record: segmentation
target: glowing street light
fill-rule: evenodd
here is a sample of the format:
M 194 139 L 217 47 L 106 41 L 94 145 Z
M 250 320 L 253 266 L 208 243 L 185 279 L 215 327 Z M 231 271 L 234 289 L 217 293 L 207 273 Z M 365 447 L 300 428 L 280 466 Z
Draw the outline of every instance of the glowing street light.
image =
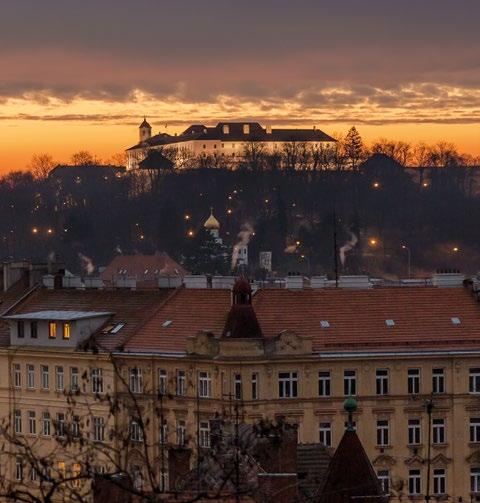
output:
M 188 230 L 187 235 L 189 237 L 193 237 L 194 235 L 194 231 L 192 230 Z
M 187 221 L 191 219 L 189 218 L 191 218 L 189 214 L 185 214 L 184 218 L 186 219 L 184 220 L 188 220 Z
M 32 233 L 35 234 L 39 233 L 38 232 L 38 228 L 37 227 L 33 227 L 32 229 Z
M 53 230 L 52 228 L 48 228 L 47 230 L 47 234 L 51 235 L 53 234 Z
M 460 248 L 456 246 L 455 245 L 452 249 L 453 252 L 456 253 L 460 251 Z
M 228 208 L 230 209 L 227 209 L 227 214 L 230 214 L 228 215 L 232 214 L 232 209 Z
M 374 182 L 372 185 L 373 188 L 375 189 L 379 189 L 380 187 L 380 183 L 378 182 Z
M 376 247 L 378 244 L 378 239 L 374 238 L 370 238 L 369 241 L 369 245 L 373 247 Z
M 299 240 L 298 240 L 295 242 L 296 246 L 300 246 L 301 245 L 301 241 Z
M 422 187 L 424 188 L 428 188 L 429 185 L 428 182 L 427 183 L 426 181 L 422 183 Z

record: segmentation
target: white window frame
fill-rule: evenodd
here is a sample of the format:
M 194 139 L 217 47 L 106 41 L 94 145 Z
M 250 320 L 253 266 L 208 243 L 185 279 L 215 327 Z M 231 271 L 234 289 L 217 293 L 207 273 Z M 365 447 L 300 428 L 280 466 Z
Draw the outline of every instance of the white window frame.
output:
M 20 409 L 15 409 L 14 412 L 14 430 L 15 434 L 22 434 L 22 414 Z
M 253 372 L 251 375 L 251 399 L 254 400 L 258 400 L 259 398 L 259 376 L 258 372 Z
M 35 389 L 35 366 L 32 364 L 26 364 L 27 387 L 27 389 Z
M 432 368 L 432 393 L 437 394 L 442 394 L 446 393 L 446 383 L 445 368 Z
M 319 425 L 319 442 L 325 446 L 327 447 L 331 447 L 332 445 L 332 426 L 331 422 L 320 422 Z
M 472 493 L 476 494 L 480 493 L 480 467 L 472 467 L 470 470 L 470 488 Z
M 420 469 L 410 469 L 408 476 L 408 494 L 411 496 L 417 496 L 421 495 L 422 489 L 422 475 Z
M 47 436 L 47 437 L 51 436 L 51 419 L 50 412 L 45 410 L 42 414 L 42 436 Z
M 56 391 L 63 391 L 64 389 L 64 367 L 62 366 L 55 366 L 55 387 Z
M 167 394 L 168 387 L 168 383 L 167 380 L 168 376 L 167 371 L 164 369 L 158 369 L 158 391 L 159 395 L 164 396 Z
M 142 442 L 143 440 L 143 435 L 139 420 L 135 419 L 132 419 L 130 423 L 130 440 L 134 442 Z
M 131 393 L 135 394 L 139 394 L 143 393 L 142 369 L 137 367 L 130 368 L 129 384 Z
M 209 448 L 210 446 L 210 425 L 209 421 L 200 421 L 199 424 L 199 446 L 202 448 Z
M 331 371 L 318 371 L 318 396 L 323 397 L 331 397 Z
M 285 399 L 296 398 L 298 397 L 298 372 L 278 372 L 278 388 L 279 398 Z
M 480 418 L 476 417 L 471 417 L 470 419 L 469 430 L 469 435 L 470 443 L 479 443 L 480 441 Z
M 407 390 L 408 394 L 412 395 L 416 395 L 420 393 L 421 380 L 421 370 L 418 368 L 409 368 L 407 371 Z
M 12 368 L 13 366 L 13 384 L 14 388 L 21 388 L 21 365 L 18 363 L 13 363 Z
M 198 371 L 198 394 L 199 398 L 211 398 L 212 394 L 212 383 L 210 373 L 207 371 Z
M 186 394 L 186 371 L 182 369 L 177 369 L 176 374 L 176 395 L 179 396 L 185 396 Z
M 103 383 L 103 369 L 99 368 L 92 368 L 91 373 L 91 383 L 92 393 L 103 393 L 104 388 Z
M 70 367 L 70 387 L 71 391 L 75 391 L 79 390 L 79 371 L 78 367 Z
M 104 442 L 105 438 L 105 425 L 104 418 L 100 416 L 93 416 L 92 419 L 92 428 L 93 440 L 97 442 Z
M 43 390 L 49 390 L 49 366 L 47 365 L 41 365 L 41 386 Z
M 178 419 L 176 423 L 176 441 L 177 445 L 181 446 L 185 446 L 186 444 L 186 421 L 182 419 Z
M 446 494 L 446 470 L 443 468 L 434 468 L 433 471 L 433 491 L 436 496 L 441 496 Z
M 29 428 L 28 426 L 28 431 L 30 435 L 36 435 L 36 412 L 29 409 L 28 414 L 28 422 Z
M 446 422 L 444 418 L 434 418 L 432 421 L 432 444 L 442 444 L 446 443 Z
M 163 419 L 163 424 L 160 424 L 159 433 L 159 443 L 162 444 L 167 444 L 168 442 L 168 422 L 166 418 Z
M 478 368 L 470 368 L 469 371 L 469 393 L 472 394 L 479 394 L 480 392 L 480 368 L 476 367 Z
M 15 479 L 18 481 L 22 481 L 23 479 L 23 461 L 21 457 L 17 456 L 15 460 Z
M 408 445 L 417 445 L 421 444 L 421 420 L 416 418 L 408 420 Z
M 382 490 L 385 495 L 389 495 L 390 493 L 390 473 L 388 469 L 386 470 L 378 470 L 377 473 L 377 477 L 380 483 Z
M 242 375 L 239 373 L 235 373 L 234 376 L 234 399 L 237 400 L 242 400 L 243 398 L 243 392 Z
M 344 396 L 357 396 L 357 374 L 356 370 L 350 369 L 345 369 L 343 378 L 344 388 Z
M 381 368 L 383 369 L 376 369 L 376 375 L 375 379 L 376 383 L 376 395 L 379 396 L 389 395 L 389 373 L 388 369 Z
M 376 434 L 377 446 L 384 447 L 390 445 L 390 421 L 387 419 L 380 419 L 376 421 Z

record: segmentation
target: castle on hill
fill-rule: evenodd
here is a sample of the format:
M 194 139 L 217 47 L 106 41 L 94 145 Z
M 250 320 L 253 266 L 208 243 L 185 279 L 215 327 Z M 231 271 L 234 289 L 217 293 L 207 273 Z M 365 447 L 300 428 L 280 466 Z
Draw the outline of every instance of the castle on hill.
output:
M 166 133 L 152 134 L 152 128 L 145 118 L 139 127 L 139 142 L 127 150 L 127 170 L 145 167 L 151 167 L 152 162 L 159 167 L 173 167 L 170 160 L 157 154 L 168 151 L 182 151 L 182 155 L 193 158 L 222 157 L 230 161 L 237 162 L 243 158 L 246 146 L 250 143 L 261 144 L 264 151 L 270 153 L 280 152 L 285 142 L 305 143 L 312 148 L 320 148 L 335 144 L 336 140 L 315 127 L 311 129 L 294 129 L 288 128 L 274 129 L 268 125 L 263 127 L 257 122 L 219 122 L 216 126 L 210 127 L 200 124 L 191 125 L 179 135 L 171 135 Z

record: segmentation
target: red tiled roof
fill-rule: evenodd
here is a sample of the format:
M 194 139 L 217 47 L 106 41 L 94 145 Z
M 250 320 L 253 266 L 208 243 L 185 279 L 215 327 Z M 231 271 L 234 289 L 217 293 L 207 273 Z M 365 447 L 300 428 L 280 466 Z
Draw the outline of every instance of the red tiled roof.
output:
M 182 289 L 177 292 L 125 345 L 125 350 L 136 351 L 169 351 L 174 352 L 185 351 L 187 338 L 196 334 L 201 330 L 210 331 L 217 335 L 222 333 L 231 304 L 231 291 L 223 289 Z M 166 327 L 162 325 L 169 320 L 173 322 Z
M 300 291 L 280 289 L 261 289 L 253 296 L 253 305 L 264 337 L 274 337 L 284 330 L 291 330 L 299 335 L 312 337 L 314 351 L 330 352 L 367 350 L 371 351 L 394 350 L 480 348 L 480 307 L 465 288 L 417 287 L 387 287 L 367 290 L 339 289 L 311 289 Z M 227 290 L 182 289 L 160 308 L 126 344 L 126 349 L 132 351 L 185 351 L 187 338 L 203 330 L 212 331 L 217 337 L 221 335 L 231 305 L 231 292 Z M 321 328 L 321 319 L 329 322 L 329 328 Z M 452 324 L 451 317 L 459 317 L 460 325 Z M 385 320 L 393 320 L 396 325 L 388 327 Z M 163 323 L 168 320 L 172 322 L 164 328 Z
M 136 255 L 118 255 L 107 265 L 101 276 L 103 280 L 107 283 L 111 282 L 115 277 L 124 276 L 137 278 L 137 284 L 144 286 L 148 283 L 153 287 L 157 287 L 157 278 L 160 276 L 183 276 L 187 273 L 184 268 L 172 259 L 164 252 L 158 252 L 152 255 L 134 254 Z
M 122 323 L 126 325 L 116 334 L 97 334 L 96 341 L 100 347 L 107 349 L 114 349 L 123 345 L 158 307 L 173 293 L 173 289 L 149 290 L 138 290 L 134 291 L 126 289 L 105 290 L 85 289 L 87 290 L 67 289 L 50 290 L 43 288 L 34 292 L 19 305 L 12 310 L 11 314 L 15 314 L 39 311 L 53 310 L 96 311 L 106 311 L 115 313 L 108 323 Z

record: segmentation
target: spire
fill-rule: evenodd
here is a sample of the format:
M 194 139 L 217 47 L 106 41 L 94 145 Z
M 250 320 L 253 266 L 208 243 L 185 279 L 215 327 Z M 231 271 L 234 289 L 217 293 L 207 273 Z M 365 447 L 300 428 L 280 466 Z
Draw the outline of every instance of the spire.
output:
M 140 142 L 144 142 L 150 139 L 151 137 L 151 133 L 152 129 L 150 125 L 147 121 L 145 115 L 143 121 L 139 127 L 139 136 Z
M 208 230 L 212 230 L 214 229 L 219 230 L 220 228 L 220 224 L 218 220 L 214 217 L 213 212 L 213 207 L 210 207 L 210 214 L 209 218 L 205 221 L 204 226 L 204 228 Z

